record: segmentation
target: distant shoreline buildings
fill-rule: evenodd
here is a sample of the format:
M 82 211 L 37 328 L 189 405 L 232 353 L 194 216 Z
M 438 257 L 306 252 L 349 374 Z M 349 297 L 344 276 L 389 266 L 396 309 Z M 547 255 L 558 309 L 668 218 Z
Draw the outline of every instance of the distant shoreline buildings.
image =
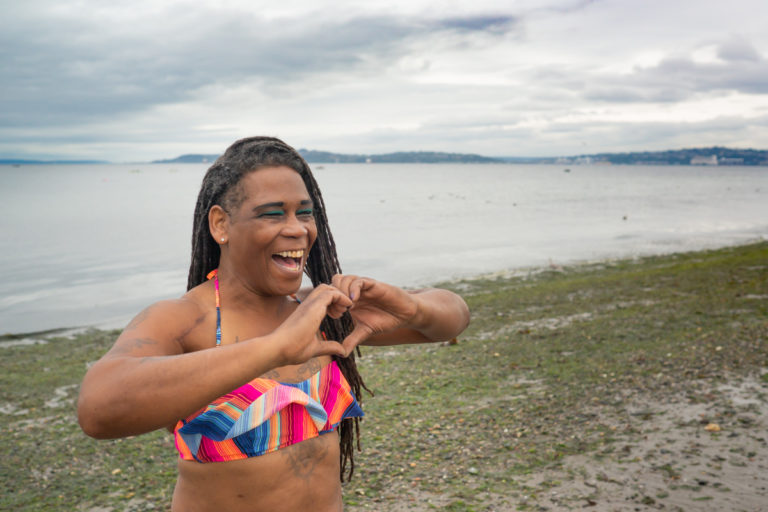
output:
M 543 159 L 536 163 L 553 163 L 567 165 L 577 165 L 581 164 L 594 165 L 600 164 L 609 165 L 683 165 L 706 166 L 768 166 L 768 151 L 764 150 L 728 148 L 722 147 L 713 147 L 709 148 L 697 148 L 651 152 L 617 153 L 609 153 L 568 157 L 561 157 L 547 162 Z
M 690 161 L 690 165 L 718 165 L 718 159 L 716 155 L 710 155 L 708 156 L 694 156 Z

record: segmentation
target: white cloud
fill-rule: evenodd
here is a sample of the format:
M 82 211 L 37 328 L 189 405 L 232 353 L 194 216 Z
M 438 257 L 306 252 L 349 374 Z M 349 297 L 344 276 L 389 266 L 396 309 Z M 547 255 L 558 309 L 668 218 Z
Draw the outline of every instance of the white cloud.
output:
M 599 147 L 601 151 L 657 149 L 708 144 L 757 145 L 768 139 L 764 121 L 768 94 L 768 39 L 761 22 L 768 18 L 768 4 L 761 1 L 713 2 L 638 0 L 625 2 L 564 0 L 530 1 L 425 2 L 421 1 L 312 3 L 288 0 L 267 8 L 249 2 L 57 2 L 35 0 L 8 5 L 0 22 L 0 156 L 60 156 L 134 161 L 176 156 L 184 152 L 219 152 L 237 137 L 258 133 L 277 134 L 293 145 L 335 151 L 370 153 L 403 150 L 445 150 L 500 155 L 559 155 Z

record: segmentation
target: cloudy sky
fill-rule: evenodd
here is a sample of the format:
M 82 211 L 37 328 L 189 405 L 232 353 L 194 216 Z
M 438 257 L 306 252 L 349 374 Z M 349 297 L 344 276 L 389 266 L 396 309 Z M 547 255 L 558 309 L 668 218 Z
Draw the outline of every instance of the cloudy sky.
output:
M 190 153 L 218 153 L 238 137 L 257 134 L 277 135 L 296 147 L 351 153 L 381 153 L 402 150 L 450 151 L 499 156 L 545 156 L 722 145 L 768 149 L 768 3 L 764 0 L 440 0 L 333 1 L 291 0 L 98 1 L 94 0 L 0 0 L 0 158 L 84 158 L 117 161 L 144 161 Z

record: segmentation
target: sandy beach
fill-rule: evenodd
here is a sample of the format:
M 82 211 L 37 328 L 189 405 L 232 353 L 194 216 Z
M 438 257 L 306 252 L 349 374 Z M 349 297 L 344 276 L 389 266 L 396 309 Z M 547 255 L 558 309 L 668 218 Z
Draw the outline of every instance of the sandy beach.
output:
M 594 405 L 585 408 L 584 414 L 599 417 L 611 432 L 611 440 L 606 447 L 593 452 L 563 457 L 556 465 L 535 470 L 518 477 L 514 486 L 516 497 L 512 500 L 502 492 L 479 492 L 471 500 L 472 504 L 459 504 L 445 495 L 418 491 L 407 491 L 404 496 L 381 505 L 376 503 L 361 504 L 346 510 L 385 510 L 395 512 L 441 510 L 479 510 L 496 511 L 519 510 L 561 511 L 586 509 L 600 512 L 652 510 L 701 511 L 763 511 L 768 497 L 768 441 L 765 428 L 768 423 L 768 384 L 765 379 L 735 376 L 725 384 L 705 391 L 709 403 L 693 403 L 685 396 L 667 396 L 662 403 L 654 396 L 645 396 L 626 389 L 617 391 L 616 398 L 623 403 L 621 407 Z

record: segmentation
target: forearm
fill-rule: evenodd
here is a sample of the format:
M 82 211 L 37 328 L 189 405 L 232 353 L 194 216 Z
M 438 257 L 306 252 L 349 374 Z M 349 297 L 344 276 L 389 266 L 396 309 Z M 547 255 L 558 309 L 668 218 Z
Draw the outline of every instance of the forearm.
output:
M 83 381 L 78 407 L 80 425 L 88 435 L 99 438 L 114 438 L 143 433 L 167 426 L 192 413 L 218 397 L 273 368 L 283 364 L 276 340 L 272 335 L 231 345 L 179 355 L 144 357 L 120 356 L 103 358 L 91 368 Z
M 428 340 L 433 342 L 449 340 L 457 336 L 468 326 L 470 319 L 469 310 L 464 300 L 456 294 L 447 290 L 437 289 L 426 289 L 409 292 L 417 305 L 417 311 L 412 320 L 407 323 L 404 327 L 417 331 Z

